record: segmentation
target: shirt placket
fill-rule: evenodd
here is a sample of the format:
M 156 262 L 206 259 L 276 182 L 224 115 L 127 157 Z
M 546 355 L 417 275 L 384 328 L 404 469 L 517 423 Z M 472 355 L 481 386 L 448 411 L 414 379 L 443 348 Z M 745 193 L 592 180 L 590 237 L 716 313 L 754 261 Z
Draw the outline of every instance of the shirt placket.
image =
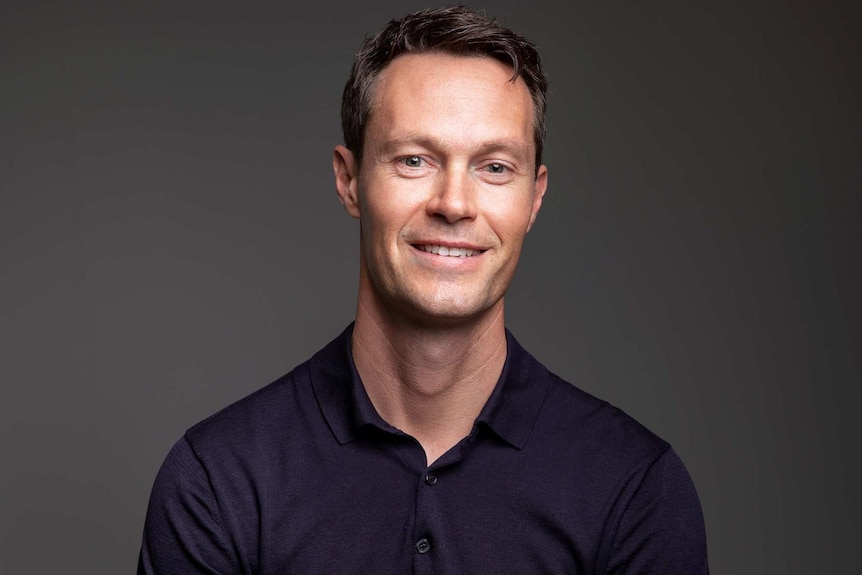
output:
M 441 555 L 439 547 L 443 539 L 442 534 L 434 532 L 430 519 L 433 515 L 440 514 L 438 493 L 443 486 L 438 474 L 442 471 L 438 469 L 428 468 L 418 478 L 415 509 L 415 521 L 413 541 L 413 573 L 419 575 L 431 575 L 442 572 Z

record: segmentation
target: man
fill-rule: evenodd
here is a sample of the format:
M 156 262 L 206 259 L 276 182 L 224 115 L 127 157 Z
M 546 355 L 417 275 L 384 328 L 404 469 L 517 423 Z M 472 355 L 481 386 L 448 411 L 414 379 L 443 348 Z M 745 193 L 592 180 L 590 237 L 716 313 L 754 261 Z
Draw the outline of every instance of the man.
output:
M 541 163 L 546 83 L 535 49 L 525 39 L 465 8 L 444 8 L 406 16 L 364 43 L 344 92 L 342 116 L 346 146 L 336 146 L 333 161 L 338 197 L 348 213 L 360 221 L 360 279 L 356 322 L 310 360 L 282 378 L 190 429 L 167 456 L 151 496 L 138 573 L 370 574 L 585 573 L 707 573 L 704 529 L 696 493 L 682 464 L 669 446 L 619 411 L 555 377 L 522 349 L 504 327 L 503 298 L 512 278 L 525 235 L 535 221 L 547 184 L 547 168 Z

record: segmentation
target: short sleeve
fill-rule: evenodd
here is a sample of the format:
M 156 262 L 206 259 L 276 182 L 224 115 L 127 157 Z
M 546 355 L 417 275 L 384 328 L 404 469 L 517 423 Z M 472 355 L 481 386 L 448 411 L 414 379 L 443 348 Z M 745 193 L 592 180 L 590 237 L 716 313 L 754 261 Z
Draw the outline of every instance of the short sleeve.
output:
M 156 478 L 149 502 L 138 566 L 138 575 L 228 574 L 237 572 L 220 520 L 218 505 L 206 472 L 185 437 L 176 443 L 166 458 Z
M 617 528 L 614 547 L 607 573 L 617 575 L 709 575 L 705 531 L 701 507 L 694 485 L 681 460 L 673 450 L 669 448 L 648 467 L 628 501 Z

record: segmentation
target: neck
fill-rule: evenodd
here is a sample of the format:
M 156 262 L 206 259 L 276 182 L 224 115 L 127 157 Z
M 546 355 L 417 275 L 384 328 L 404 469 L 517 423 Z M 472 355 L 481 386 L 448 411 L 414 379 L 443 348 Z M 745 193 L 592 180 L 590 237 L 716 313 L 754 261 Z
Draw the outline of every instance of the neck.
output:
M 353 359 L 372 404 L 385 421 L 415 438 L 424 448 L 428 465 L 470 433 L 476 418 L 496 385 L 506 358 L 506 342 L 503 318 L 503 301 L 477 318 L 440 326 L 406 319 L 403 314 L 382 313 L 379 307 L 360 298 L 352 339 Z

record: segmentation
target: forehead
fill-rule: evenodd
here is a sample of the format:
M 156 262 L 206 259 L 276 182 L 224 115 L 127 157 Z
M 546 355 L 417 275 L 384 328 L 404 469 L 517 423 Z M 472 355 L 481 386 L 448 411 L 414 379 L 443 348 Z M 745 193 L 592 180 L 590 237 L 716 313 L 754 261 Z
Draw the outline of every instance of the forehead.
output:
M 490 139 L 521 140 L 532 148 L 533 104 L 529 91 L 520 77 L 512 81 L 513 69 L 490 57 L 464 56 L 436 53 L 400 55 L 378 77 L 375 87 L 367 127 L 369 139 L 401 137 L 407 134 L 419 134 L 448 141 L 468 143 L 472 140 L 486 140 Z

